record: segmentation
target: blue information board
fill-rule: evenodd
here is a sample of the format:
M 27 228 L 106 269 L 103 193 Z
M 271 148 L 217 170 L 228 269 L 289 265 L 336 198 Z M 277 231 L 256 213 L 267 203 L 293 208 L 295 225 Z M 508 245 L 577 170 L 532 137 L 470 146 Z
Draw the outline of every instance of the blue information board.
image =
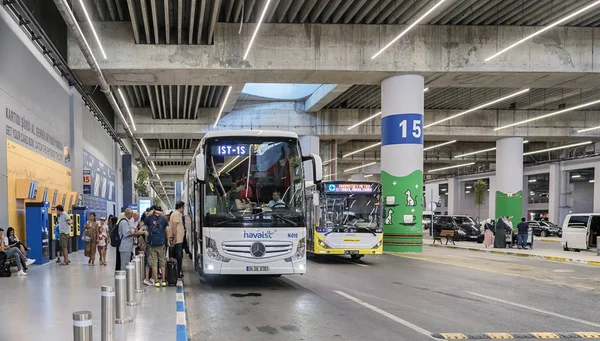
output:
M 382 118 L 381 128 L 382 146 L 398 144 L 423 144 L 423 115 L 416 113 L 407 113 L 403 114 L 394 114 L 386 116 Z

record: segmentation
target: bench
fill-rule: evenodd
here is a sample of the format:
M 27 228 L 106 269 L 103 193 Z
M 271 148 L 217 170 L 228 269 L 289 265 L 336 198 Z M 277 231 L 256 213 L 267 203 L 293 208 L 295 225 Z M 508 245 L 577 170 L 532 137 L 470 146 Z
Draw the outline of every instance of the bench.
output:
M 448 245 L 449 240 L 453 244 L 451 245 L 455 245 L 454 239 L 454 235 L 455 231 L 453 230 L 441 230 L 441 232 L 437 235 L 433 235 L 434 241 L 433 239 L 433 244 L 435 244 L 436 240 L 440 242 L 441 245 L 442 243 L 441 237 L 442 238 L 446 237 L 446 241 L 445 245 Z

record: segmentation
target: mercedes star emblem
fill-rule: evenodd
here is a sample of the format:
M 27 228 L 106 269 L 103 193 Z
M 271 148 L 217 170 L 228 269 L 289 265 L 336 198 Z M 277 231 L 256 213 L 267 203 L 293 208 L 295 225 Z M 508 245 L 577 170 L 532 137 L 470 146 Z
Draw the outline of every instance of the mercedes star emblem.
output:
M 257 242 L 251 245 L 251 253 L 254 257 L 259 258 L 264 256 L 266 252 L 266 248 L 263 243 Z

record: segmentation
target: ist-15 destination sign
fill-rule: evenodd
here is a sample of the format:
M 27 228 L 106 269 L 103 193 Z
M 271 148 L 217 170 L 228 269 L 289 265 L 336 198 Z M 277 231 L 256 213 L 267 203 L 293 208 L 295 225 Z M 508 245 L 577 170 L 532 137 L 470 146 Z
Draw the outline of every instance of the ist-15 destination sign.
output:
M 212 146 L 212 154 L 227 156 L 233 155 L 234 156 L 243 155 L 247 155 L 248 153 L 248 146 L 246 145 L 220 145 L 216 146 Z
M 325 192 L 328 193 L 373 193 L 373 184 L 355 183 L 350 184 L 336 183 L 325 184 Z

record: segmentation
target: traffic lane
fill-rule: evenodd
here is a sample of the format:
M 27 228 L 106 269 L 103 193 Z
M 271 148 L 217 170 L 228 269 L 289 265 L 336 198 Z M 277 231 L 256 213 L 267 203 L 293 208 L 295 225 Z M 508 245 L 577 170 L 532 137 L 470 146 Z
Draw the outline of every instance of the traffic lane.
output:
M 307 276 L 292 279 L 314 291 L 313 284 L 329 285 L 332 289 L 346 292 L 404 319 L 433 332 L 451 331 L 476 333 L 494 331 L 528 332 L 535 331 L 575 331 L 598 330 L 591 326 L 529 310 L 496 302 L 473 295 L 467 292 L 480 293 L 506 298 L 507 292 L 514 293 L 516 302 L 525 302 L 535 308 L 537 303 L 536 289 L 555 291 L 560 287 L 542 282 L 538 283 L 531 279 L 520 279 L 518 284 L 513 277 L 501 276 L 493 276 L 486 272 L 460 267 L 386 255 L 378 258 L 369 258 L 363 262 L 368 268 L 352 266 L 342 262 L 317 260 L 309 264 Z M 558 310 L 568 315 L 572 309 L 580 307 L 579 301 L 590 292 L 571 292 L 565 295 L 567 303 Z M 598 320 L 587 312 L 575 317 L 582 319 Z M 549 308 L 555 308 L 554 304 Z
M 198 275 L 187 271 L 186 282 L 184 287 L 190 340 L 356 340 L 412 340 L 419 341 L 432 339 L 393 323 L 381 315 L 373 314 L 361 305 L 357 305 L 338 295 L 330 300 L 320 296 L 290 279 L 303 276 L 290 276 L 278 278 L 254 276 L 226 276 L 212 283 L 200 281 Z M 324 288 L 319 288 L 325 291 L 332 292 Z

